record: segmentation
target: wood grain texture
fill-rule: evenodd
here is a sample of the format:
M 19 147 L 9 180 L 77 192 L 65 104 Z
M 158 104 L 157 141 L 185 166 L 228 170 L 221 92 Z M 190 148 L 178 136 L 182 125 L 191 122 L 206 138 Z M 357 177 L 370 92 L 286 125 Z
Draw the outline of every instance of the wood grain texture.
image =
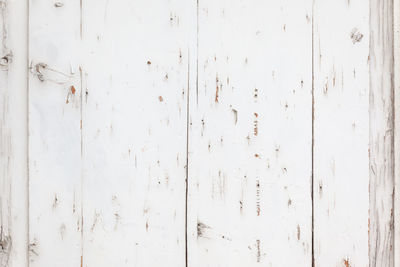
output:
M 27 238 L 28 232 L 27 172 L 27 71 L 26 67 L 27 57 L 26 45 L 27 41 L 27 4 L 23 1 L 11 1 L 1 0 L 0 5 L 0 267 L 9 267 L 27 266 Z
M 396 267 L 400 266 L 400 198 L 400 164 L 396 164 L 400 159 L 400 91 L 400 0 L 394 0 L 393 18 L 394 22 L 394 48 L 393 46 L 394 54 L 394 105 L 395 119 L 394 123 L 395 133 L 394 143 L 395 153 L 395 158 L 394 162 L 395 166 L 395 192 L 394 215 L 394 231 L 395 235 L 394 244 L 394 259 Z
M 238 0 L 117 0 L 28 1 L 0 0 L 0 267 L 47 267 L 160 266 L 173 267 L 298 266 L 341 266 L 400 267 L 399 188 L 400 129 L 399 110 L 400 0 L 284 0 L 280 1 Z
M 370 226 L 369 230 L 370 238 L 369 244 L 370 262 L 370 266 L 394 266 L 394 194 L 394 83 L 394 79 L 393 22 L 393 0 L 371 0 L 370 5 L 370 96 L 369 108 L 370 130 Z
M 197 90 L 191 90 L 190 99 L 189 152 L 189 179 L 188 242 L 189 266 L 311 266 L 311 79 L 312 75 L 311 1 L 214 1 L 200 0 L 198 8 L 198 79 Z
M 80 70 L 81 32 L 80 1 L 70 1 L 58 6 L 53 1 L 39 0 L 33 0 L 29 2 L 30 7 L 29 26 L 29 57 L 30 65 L 29 88 L 29 198 L 30 202 L 29 227 L 29 255 L 30 267 L 58 266 L 59 267 L 81 266 L 83 216 L 81 206 L 82 177 L 81 132 L 81 83 Z
M 368 245 L 369 175 L 369 161 L 368 157 L 369 141 L 369 29 L 369 6 L 364 0 L 339 1 L 324 1 L 315 1 L 314 8 L 313 36 L 314 56 L 314 187 L 314 250 L 315 266 L 369 266 Z

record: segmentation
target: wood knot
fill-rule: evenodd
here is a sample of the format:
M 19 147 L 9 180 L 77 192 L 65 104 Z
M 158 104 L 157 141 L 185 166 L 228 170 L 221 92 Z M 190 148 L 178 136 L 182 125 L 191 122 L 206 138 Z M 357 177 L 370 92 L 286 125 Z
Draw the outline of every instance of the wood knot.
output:
M 9 53 L 4 56 L 0 58 L 0 65 L 3 70 L 8 70 L 8 68 L 11 62 L 12 62 L 12 58 L 13 58 L 12 52 Z
M 356 42 L 361 42 L 361 41 L 363 38 L 363 34 L 356 28 L 355 28 L 351 31 L 350 36 L 351 40 L 352 39 L 353 44 L 358 43 Z

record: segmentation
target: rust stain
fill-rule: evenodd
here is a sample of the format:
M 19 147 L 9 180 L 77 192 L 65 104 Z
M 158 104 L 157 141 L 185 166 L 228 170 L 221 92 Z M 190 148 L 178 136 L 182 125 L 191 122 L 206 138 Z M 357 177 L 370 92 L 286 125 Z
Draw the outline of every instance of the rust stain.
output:
M 151 61 L 147 61 L 147 65 L 151 65 L 152 64 Z
M 83 267 L 83 255 L 81 255 L 81 265 L 79 266 Z
M 217 74 L 216 79 L 216 89 L 215 98 L 215 102 L 218 103 L 219 101 L 219 89 L 220 91 L 219 83 L 219 79 Z
M 349 267 L 351 267 L 349 260 L 350 259 L 345 259 L 343 260 L 344 266 Z
M 164 97 L 160 96 L 158 98 L 160 102 L 163 102 L 163 98 Z
M 72 85 L 70 88 L 72 94 L 75 94 L 76 92 L 76 90 L 74 86 Z

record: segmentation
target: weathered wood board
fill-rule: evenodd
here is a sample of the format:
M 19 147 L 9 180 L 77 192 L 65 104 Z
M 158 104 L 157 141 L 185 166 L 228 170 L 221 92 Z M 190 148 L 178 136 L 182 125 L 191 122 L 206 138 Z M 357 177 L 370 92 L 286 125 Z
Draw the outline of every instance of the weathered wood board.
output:
M 369 7 L 364 1 L 315 1 L 313 22 L 314 50 L 314 162 L 314 250 L 315 266 L 368 266 L 369 260 L 368 242 L 369 220 L 369 88 Z
M 199 1 L 198 29 L 197 88 L 190 93 L 189 160 L 189 247 L 189 266 L 310 266 L 312 257 L 312 210 L 311 206 L 312 142 L 312 1 L 271 1 L 267 3 L 260 1 L 210 1 Z
M 82 190 L 81 116 L 82 110 L 81 102 L 80 53 L 82 44 L 80 36 L 81 26 L 79 1 L 72 1 L 61 5 L 50 1 L 40 0 L 29 2 L 29 98 L 29 266 L 79 266 L 81 262 L 83 217 L 81 196 Z
M 399 183 L 399 121 L 398 117 L 399 81 L 399 0 L 343 0 L 339 1 L 289 0 L 191 0 L 96 0 L 49 1 L 45 0 L 0 0 L 0 267 L 132 266 L 217 267 L 252 266 L 400 266 L 399 196 L 397 188 Z
M 28 13 L 27 3 L 23 1 L 9 1 L 1 0 L 0 5 L 0 266 L 14 267 L 21 266 L 27 266 L 28 222 L 28 186 L 27 182 L 28 166 L 28 143 L 27 84 L 27 51 L 28 31 L 27 27 Z
M 196 7 L 189 2 L 152 0 L 148 1 L 97 1 L 84 1 L 82 10 L 83 22 L 82 38 L 84 45 L 82 76 L 83 82 L 82 116 L 83 204 L 84 223 L 83 234 L 83 266 L 185 266 L 185 255 L 186 151 L 186 131 L 189 57 L 190 9 Z

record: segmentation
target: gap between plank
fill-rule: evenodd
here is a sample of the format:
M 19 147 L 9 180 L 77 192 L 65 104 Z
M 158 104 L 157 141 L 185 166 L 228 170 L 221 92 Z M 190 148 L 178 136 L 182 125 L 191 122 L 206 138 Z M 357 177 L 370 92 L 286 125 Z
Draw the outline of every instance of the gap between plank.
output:
M 188 51 L 188 62 L 187 89 L 186 118 L 186 162 L 185 193 L 185 266 L 188 267 L 188 174 L 189 174 L 188 170 L 189 166 L 188 167 L 189 161 L 188 157 L 189 155 L 189 107 L 189 103 L 190 97 L 189 99 L 190 91 L 190 51 Z
M 315 11 L 314 13 L 314 8 L 315 0 L 312 3 L 312 11 L 311 18 L 312 16 L 311 31 L 311 49 L 312 61 L 311 68 L 312 82 L 311 95 L 312 101 L 311 114 L 312 118 L 311 129 L 312 127 L 311 133 L 312 137 L 311 144 L 311 204 L 312 208 L 311 221 L 311 267 L 315 267 L 314 242 L 315 237 L 314 234 L 314 149 L 315 141 L 314 143 L 315 109 L 315 97 L 314 93 L 315 89 L 314 74 L 314 17 Z

